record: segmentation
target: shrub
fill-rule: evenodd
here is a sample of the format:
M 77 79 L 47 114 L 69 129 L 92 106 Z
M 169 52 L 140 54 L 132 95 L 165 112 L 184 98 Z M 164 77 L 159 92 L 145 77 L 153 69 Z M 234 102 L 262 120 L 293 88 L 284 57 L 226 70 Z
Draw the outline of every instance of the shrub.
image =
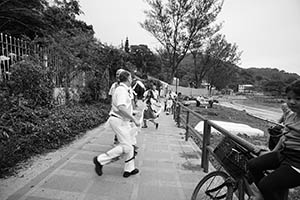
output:
M 20 98 L 29 105 L 34 107 L 37 106 L 50 106 L 53 100 L 53 85 L 51 73 L 45 68 L 38 64 L 31 61 L 21 61 L 12 66 L 11 76 L 10 80 L 7 84 L 9 91 L 10 95 L 16 97 Z
M 0 127 L 0 177 L 3 176 L 9 175 L 14 172 L 15 167 L 18 163 L 26 160 L 35 155 L 42 154 L 59 148 L 69 143 L 85 133 L 84 132 L 97 126 L 106 121 L 108 116 L 109 106 L 105 104 L 96 104 L 92 105 L 78 105 L 57 107 L 50 110 L 48 108 L 40 109 L 34 109 L 22 106 L 16 106 L 3 114 L 0 120 L 0 123 L 3 128 Z M 1 134 L 5 135 L 7 137 L 1 137 Z

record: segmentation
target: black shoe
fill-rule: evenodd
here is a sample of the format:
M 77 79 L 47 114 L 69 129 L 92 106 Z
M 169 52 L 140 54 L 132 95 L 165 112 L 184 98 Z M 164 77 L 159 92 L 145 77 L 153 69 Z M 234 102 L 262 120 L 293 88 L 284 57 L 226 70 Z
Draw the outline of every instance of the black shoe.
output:
M 155 128 L 158 129 L 159 123 L 156 123 Z
M 126 178 L 132 175 L 138 174 L 139 172 L 139 171 L 136 167 L 133 171 L 129 172 L 126 171 L 123 173 L 123 177 Z
M 117 145 L 120 143 L 118 140 L 114 140 L 114 143 L 112 144 Z
M 147 128 L 149 126 L 145 125 L 143 126 L 141 127 L 143 128 Z
M 93 158 L 93 161 L 95 165 L 95 171 L 97 174 L 97 175 L 101 176 L 102 175 L 102 171 L 103 165 L 101 165 L 97 159 L 97 156 Z

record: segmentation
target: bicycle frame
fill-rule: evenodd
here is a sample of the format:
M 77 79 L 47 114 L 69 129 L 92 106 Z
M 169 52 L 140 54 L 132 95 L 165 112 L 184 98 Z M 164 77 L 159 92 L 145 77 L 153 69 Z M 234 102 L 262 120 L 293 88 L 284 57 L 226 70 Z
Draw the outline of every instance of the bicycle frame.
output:
M 252 190 L 249 185 L 248 181 L 243 176 L 243 178 L 237 181 L 236 180 L 237 186 L 237 196 L 239 200 L 244 200 L 245 198 L 245 194 L 249 195 L 247 196 L 252 196 L 254 194 Z
M 229 186 L 227 185 L 233 186 L 235 182 L 234 181 L 230 176 L 224 183 L 216 187 L 209 190 L 205 191 L 206 195 L 213 199 L 224 199 L 226 196 L 226 194 L 219 196 L 216 197 L 212 194 L 217 191 L 218 191 L 224 187 Z

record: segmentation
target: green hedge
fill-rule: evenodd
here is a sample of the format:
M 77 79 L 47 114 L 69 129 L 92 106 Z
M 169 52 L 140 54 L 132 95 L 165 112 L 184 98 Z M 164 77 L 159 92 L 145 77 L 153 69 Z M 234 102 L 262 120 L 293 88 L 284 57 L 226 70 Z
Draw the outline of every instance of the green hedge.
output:
M 99 104 L 87 105 L 83 105 L 63 106 L 51 109 L 33 109 L 22 106 L 16 106 L 3 114 L 0 120 L 1 124 L 0 133 L 0 177 L 11 175 L 14 171 L 15 166 L 20 162 L 24 161 L 35 155 L 45 153 L 59 148 L 69 143 L 85 133 L 86 131 L 98 126 L 107 120 L 110 105 L 97 103 Z

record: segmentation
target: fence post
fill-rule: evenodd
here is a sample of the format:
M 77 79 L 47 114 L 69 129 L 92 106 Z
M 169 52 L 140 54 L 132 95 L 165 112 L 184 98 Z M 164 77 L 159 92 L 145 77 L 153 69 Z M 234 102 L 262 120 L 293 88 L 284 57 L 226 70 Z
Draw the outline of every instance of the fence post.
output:
M 176 110 L 177 113 L 176 114 L 177 116 L 176 117 L 177 127 L 180 127 L 180 119 L 181 107 L 179 103 L 176 107 L 177 112 Z
M 188 141 L 189 135 L 189 126 L 188 128 L 189 122 L 189 116 L 190 112 L 188 111 L 187 110 L 186 123 L 186 128 L 185 137 L 185 141 Z
M 172 108 L 173 120 L 176 121 L 176 112 L 177 102 L 173 101 Z
M 209 162 L 208 157 L 208 153 L 207 146 L 210 145 L 211 126 L 209 125 L 207 120 L 204 120 L 204 126 L 203 135 L 203 139 L 202 144 L 203 142 L 202 149 L 202 155 L 201 166 L 204 170 L 204 172 L 208 172 Z

